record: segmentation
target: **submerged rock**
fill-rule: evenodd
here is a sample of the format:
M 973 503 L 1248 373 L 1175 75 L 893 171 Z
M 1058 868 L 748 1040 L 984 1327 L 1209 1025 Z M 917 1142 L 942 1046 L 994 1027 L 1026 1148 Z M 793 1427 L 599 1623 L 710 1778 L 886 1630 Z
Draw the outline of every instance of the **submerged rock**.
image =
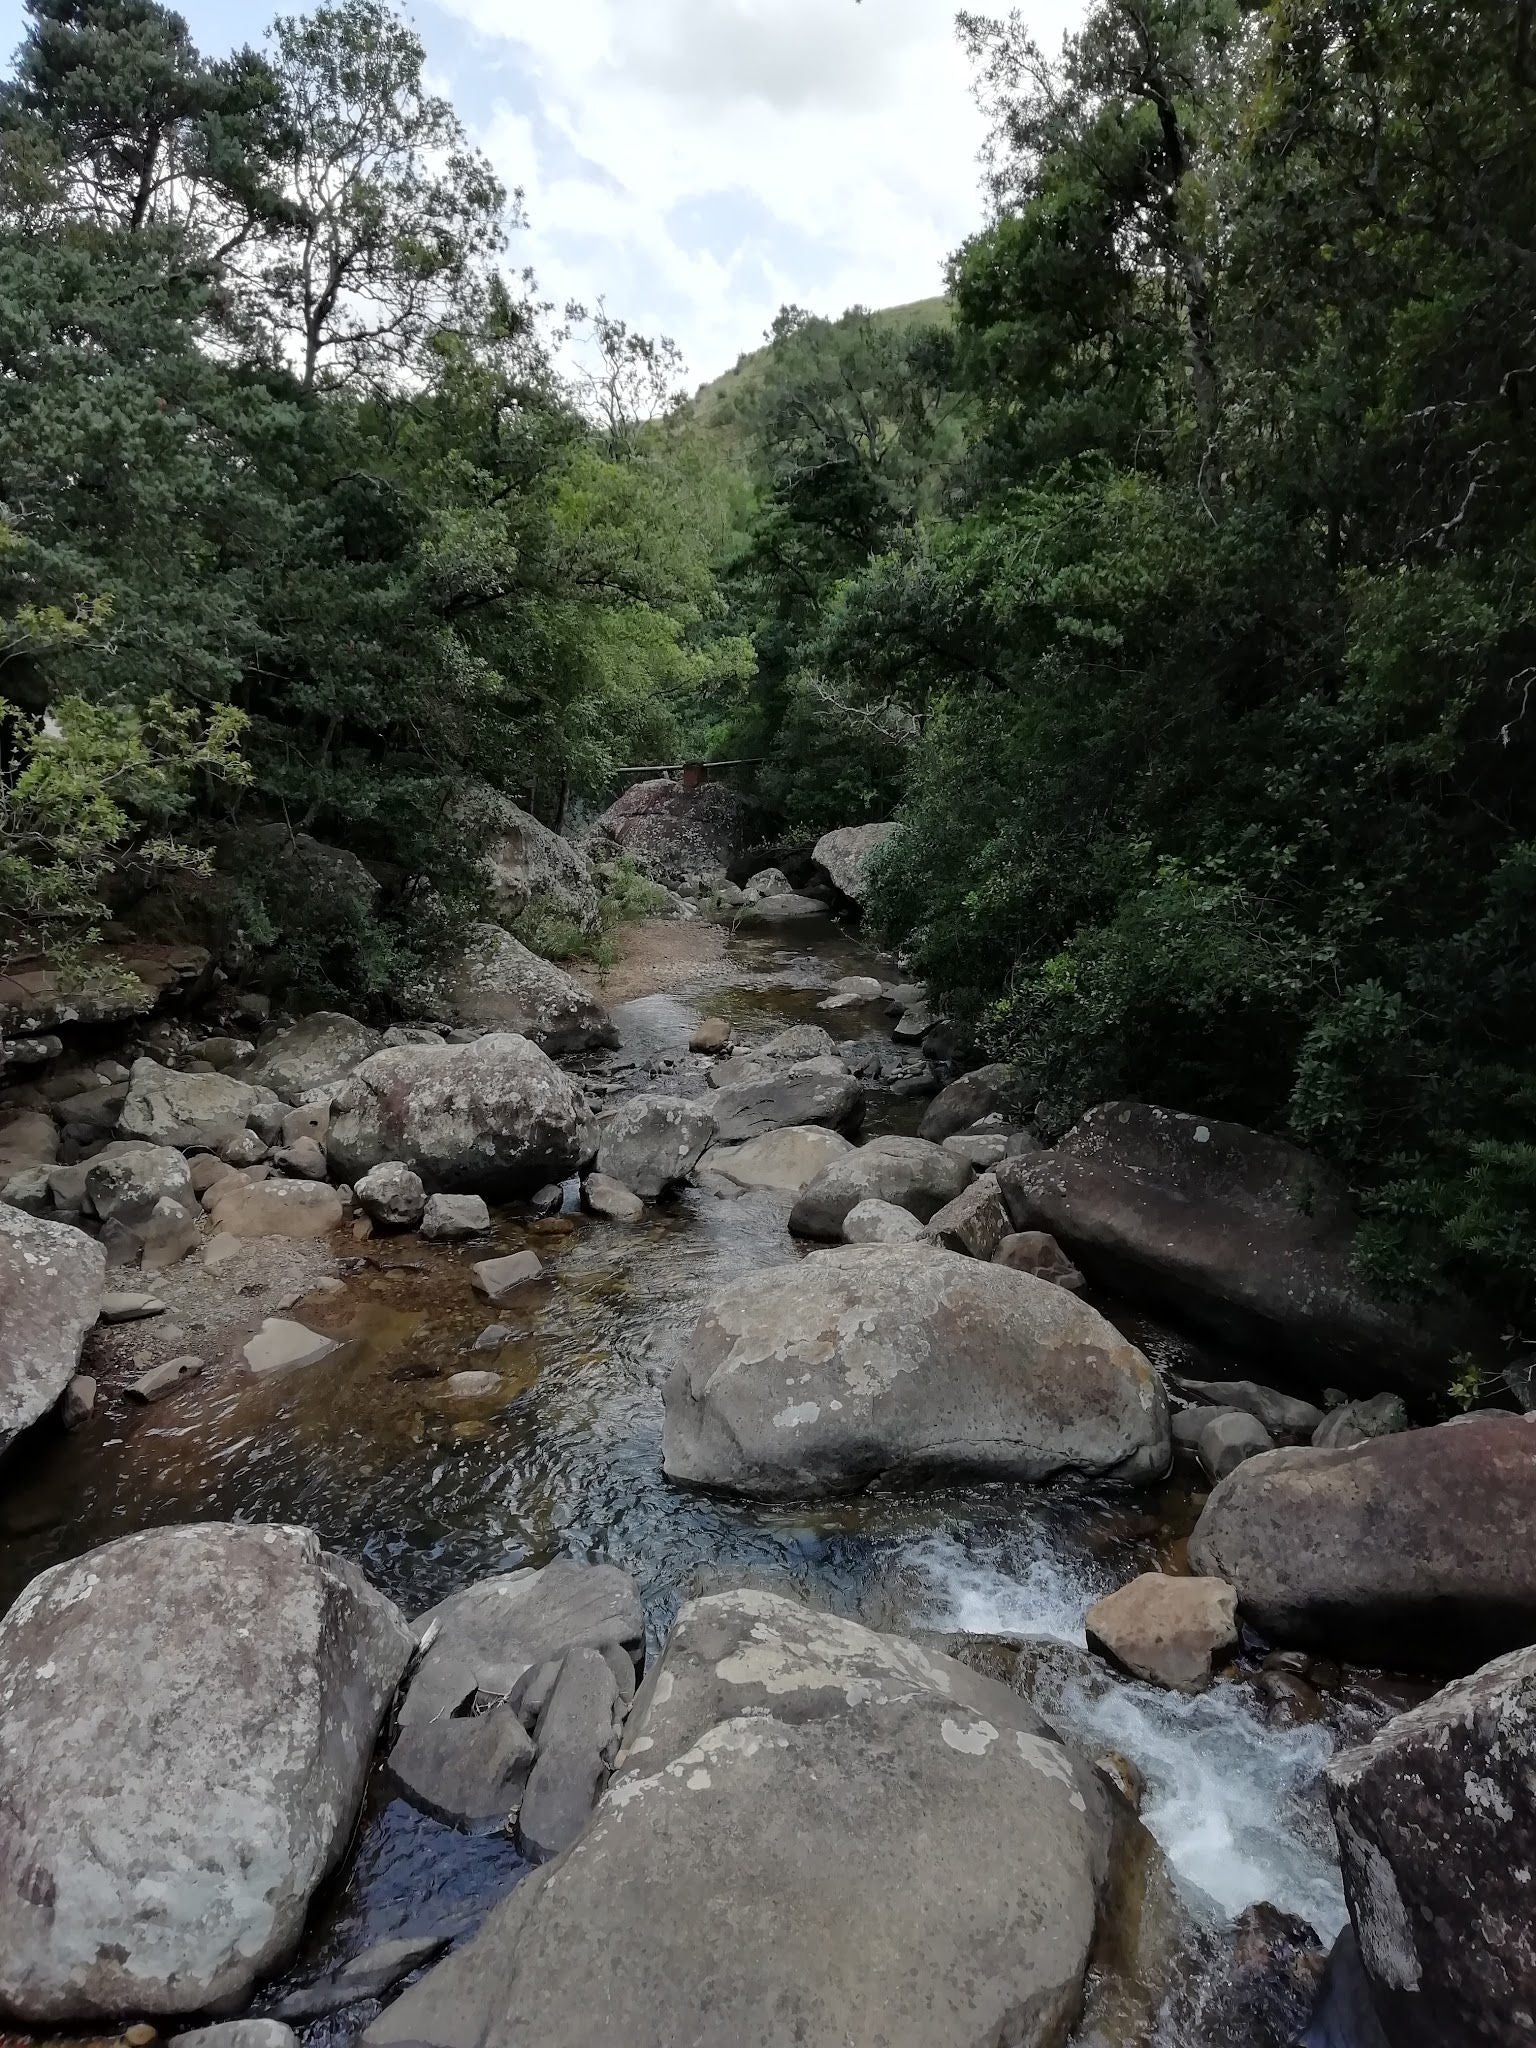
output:
M 788 1226 L 793 1234 L 832 1243 L 840 1241 L 848 1212 L 866 1199 L 886 1202 L 907 1210 L 924 1225 L 943 1207 L 964 1192 L 973 1177 L 969 1163 L 936 1144 L 913 1138 L 883 1135 L 831 1163 L 806 1186 L 791 1213 Z
M 0 1205 L 0 1450 L 50 1410 L 76 1374 L 85 1335 L 96 1321 L 103 1297 L 106 1262 L 101 1246 L 76 1227 L 44 1221 L 19 1210 Z
M 1342 1449 L 1286 1448 L 1243 1463 L 1212 1492 L 1190 1542 L 1192 1569 L 1234 1584 L 1244 1617 L 1277 1641 L 1330 1650 L 1353 1661 L 1409 1670 L 1457 1670 L 1536 1638 L 1536 1418 L 1490 1413 Z
M 362 1797 L 373 1743 L 411 1648 L 405 1620 L 353 1567 L 323 1551 L 309 1530 L 211 1523 L 129 1536 L 40 1575 L 0 1623 L 0 1803 L 27 1855 L 0 1858 L 0 2008 L 34 2026 L 110 2018 L 125 2011 L 157 2015 L 228 2010 L 283 1961 L 298 1940 L 312 1894 L 346 1849 Z
M 742 1591 L 691 1601 L 676 1620 L 660 1665 L 635 1702 L 616 1779 L 572 1853 L 522 1885 L 494 1910 L 479 1935 L 388 2010 L 367 2031 L 368 2048 L 511 2048 L 516 2041 L 552 2048 L 741 2048 L 745 2042 L 875 2043 L 895 2048 L 1058 2048 L 1080 2008 L 1101 1912 L 1139 1829 L 1098 1778 L 1017 1696 L 939 1655 L 764 1592 Z
M 951 1478 L 1037 1480 L 1062 1474 L 1134 1482 L 1161 1476 L 1171 1459 L 1166 1401 L 1153 1368 L 1100 1315 L 1060 1289 L 936 1248 L 915 1257 L 906 1245 L 869 1245 L 833 1251 L 733 1282 L 709 1301 L 665 1389 L 664 1466 L 670 1478 L 761 1498 L 791 1498 L 854 1492 L 871 1484 Z
M 589 1166 L 597 1150 L 596 1124 L 567 1076 L 528 1038 L 494 1033 L 466 1045 L 403 1047 L 380 1051 L 356 1069 L 336 1099 L 328 1145 L 332 1168 L 353 1184 L 374 1166 L 390 1161 L 406 1164 L 429 1191 L 478 1192 L 489 1197 L 521 1195 Z

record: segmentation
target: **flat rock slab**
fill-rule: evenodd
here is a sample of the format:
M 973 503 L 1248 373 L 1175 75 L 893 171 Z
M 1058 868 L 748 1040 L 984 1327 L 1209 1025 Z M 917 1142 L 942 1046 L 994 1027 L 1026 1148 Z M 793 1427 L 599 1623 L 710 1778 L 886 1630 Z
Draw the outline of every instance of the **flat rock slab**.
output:
M 266 1318 L 259 1332 L 244 1344 L 244 1358 L 251 1370 L 259 1374 L 316 1364 L 339 1348 L 338 1342 L 288 1318 Z
M 517 1813 L 536 1751 L 516 1712 L 503 1704 L 483 1713 L 448 1715 L 412 1723 L 402 1730 L 389 1754 L 388 1767 L 391 1778 L 414 1804 L 443 1823 L 473 1831 L 501 1828 Z
M 277 2019 L 257 2018 L 222 2022 L 173 2035 L 168 2048 L 297 2048 L 297 2037 L 292 2028 Z
M 1094 1604 L 1085 1618 L 1088 1641 L 1138 1677 L 1188 1693 L 1200 1692 L 1210 1683 L 1213 1656 L 1237 1644 L 1236 1592 L 1223 1581 L 1146 1573 Z
M 778 1064 L 718 1088 L 713 1099 L 719 1141 L 723 1146 L 743 1143 L 769 1132 L 794 1126 L 821 1125 L 838 1128 L 856 1124 L 863 1112 L 864 1092 L 861 1083 L 829 1055 L 789 1064 Z
M 263 1092 L 253 1084 L 216 1073 L 196 1074 L 167 1068 L 147 1057 L 133 1061 L 128 1090 L 117 1125 L 121 1138 L 186 1149 L 214 1150 L 246 1129 L 252 1110 L 263 1100 Z
M 526 1251 L 477 1262 L 472 1270 L 472 1283 L 476 1292 L 498 1305 L 541 1277 L 544 1269 L 537 1255 L 531 1251 Z
M 0 1449 L 49 1411 L 75 1375 L 85 1334 L 95 1323 L 103 1296 L 106 1261 L 101 1245 L 73 1226 L 49 1222 L 0 1204 Z
M 342 1202 L 334 1187 L 306 1180 L 272 1180 L 244 1181 L 234 1174 L 213 1184 L 205 1205 L 217 1231 L 238 1238 L 283 1237 L 307 1239 L 324 1236 L 339 1228 L 343 1220 Z
M 129 1384 L 125 1390 L 130 1398 L 144 1404 L 152 1404 L 174 1392 L 188 1381 L 201 1375 L 206 1368 L 206 1360 L 194 1355 L 183 1355 L 162 1362 L 151 1368 Z
M 677 1618 L 661 1664 L 635 1703 L 615 1779 L 573 1852 L 520 1886 L 493 1911 L 480 1934 L 379 2017 L 366 2034 L 367 2048 L 522 2048 L 743 2048 L 743 2043 L 876 2044 L 893 2048 L 1059 2048 L 1079 2010 L 1098 1920 L 1097 1892 L 1114 1859 L 1115 1825 L 1103 1783 L 1006 1687 L 896 1638 L 755 1590 L 692 1601 Z M 914 1844 L 921 1844 L 922 1882 L 914 1882 Z
M 956 1478 L 1038 1480 L 1060 1475 L 1138 1483 L 1162 1475 L 1171 1457 L 1166 1399 L 1152 1366 L 1097 1313 L 1060 1289 L 934 1247 L 915 1257 L 906 1245 L 867 1245 L 831 1251 L 729 1284 L 710 1300 L 666 1386 L 663 1458 L 670 1478 L 762 1498 L 796 1498 L 855 1492 L 872 1484 Z
M 140 1292 L 108 1292 L 102 1295 L 98 1320 L 108 1326 L 156 1317 L 165 1313 L 166 1304 L 151 1294 Z
M 375 1738 L 412 1646 L 400 1613 L 350 1565 L 322 1551 L 313 1533 L 295 1528 L 210 1524 L 131 1535 L 39 1576 L 0 1623 L 0 1803 L 27 1855 L 0 1858 L 0 2007 L 27 2024 L 48 2025 L 138 2014 L 199 2013 L 237 2005 L 296 1945 L 313 1892 L 344 1853 L 362 1797 Z

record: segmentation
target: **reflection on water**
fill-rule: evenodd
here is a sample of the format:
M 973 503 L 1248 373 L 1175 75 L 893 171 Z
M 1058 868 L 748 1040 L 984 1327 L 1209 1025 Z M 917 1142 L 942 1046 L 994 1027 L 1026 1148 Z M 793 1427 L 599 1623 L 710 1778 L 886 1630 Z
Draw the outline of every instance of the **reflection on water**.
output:
M 510 1215 L 498 1223 L 498 1249 L 537 1248 L 548 1275 L 496 1314 L 514 1333 L 498 1353 L 471 1349 L 491 1315 L 470 1290 L 468 1267 L 486 1248 L 444 1249 L 409 1239 L 373 1241 L 341 1294 L 305 1304 L 304 1320 L 346 1341 L 319 1366 L 257 1380 L 237 1371 L 191 1383 L 167 1403 L 124 1416 L 115 1405 L 79 1434 L 43 1445 L 0 1502 L 0 1606 L 40 1569 L 110 1538 L 156 1523 L 219 1517 L 306 1523 L 414 1614 L 477 1576 L 562 1555 L 620 1564 L 642 1585 L 653 1646 L 690 1593 L 750 1578 L 800 1592 L 881 1626 L 1021 1633 L 1080 1643 L 1085 1607 L 1134 1572 L 1154 1567 L 1189 1526 L 1193 1504 L 1177 1490 L 1133 1503 L 993 1487 L 786 1509 L 725 1501 L 668 1486 L 661 1473 L 661 1384 L 706 1294 L 725 1280 L 799 1256 L 786 1234 L 787 1198 L 761 1193 L 725 1201 L 692 1189 L 627 1230 L 577 1215 L 568 1237 L 536 1236 Z M 1073 1723 L 1136 1759 L 1149 1779 L 1148 1819 L 1183 1876 L 1227 1913 L 1269 1896 L 1332 1933 L 1340 1918 L 1336 1872 L 1307 1793 L 1329 1743 L 1318 1729 L 1284 1736 L 1262 1728 L 1243 1689 L 1228 1687 L 1195 1704 L 1110 1678 L 1069 1708 Z M 304 1963 L 461 1914 L 472 1919 L 522 1868 L 505 1840 L 471 1844 L 377 1790 L 356 1858 L 319 1912 Z M 808 1020 L 846 1038 L 889 1031 L 880 1009 L 818 1013 L 828 981 L 848 972 L 893 972 L 831 926 L 778 943 L 761 937 L 733 944 L 718 989 L 696 998 L 648 997 L 616 1012 L 636 1079 L 685 1056 L 690 1031 L 706 1011 L 730 1016 L 745 1041 Z M 457 1399 L 444 1380 L 469 1366 L 500 1375 L 494 1394 Z M 911 1126 L 915 1105 L 875 1100 L 869 1127 Z

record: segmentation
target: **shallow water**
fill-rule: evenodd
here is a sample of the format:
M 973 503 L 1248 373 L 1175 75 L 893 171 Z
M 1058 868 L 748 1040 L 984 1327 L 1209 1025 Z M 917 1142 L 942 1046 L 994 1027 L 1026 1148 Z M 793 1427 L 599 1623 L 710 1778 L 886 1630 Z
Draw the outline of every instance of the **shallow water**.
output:
M 257 1380 L 233 1371 L 193 1383 L 164 1404 L 123 1417 L 116 1404 L 88 1430 L 40 1447 L 0 1503 L 0 1606 L 38 1570 L 110 1538 L 157 1523 L 210 1518 L 304 1522 L 413 1613 L 480 1575 L 562 1555 L 622 1565 L 642 1586 L 653 1647 L 689 1594 L 748 1578 L 797 1591 L 882 1627 L 1032 1635 L 1080 1645 L 1085 1608 L 1128 1576 L 1174 1558 L 1196 1510 L 1183 1481 L 1135 1498 L 977 1487 L 789 1510 L 732 1502 L 673 1488 L 660 1473 L 661 1383 L 708 1291 L 743 1272 L 799 1257 L 785 1229 L 789 1199 L 760 1193 L 726 1201 L 692 1189 L 627 1231 L 575 1214 L 569 1236 L 550 1238 L 508 1213 L 497 1224 L 501 1248 L 536 1247 L 548 1276 L 498 1315 L 515 1333 L 496 1355 L 468 1350 L 491 1316 L 469 1289 L 468 1266 L 486 1250 L 435 1248 L 411 1238 L 371 1242 L 343 1294 L 305 1304 L 303 1320 L 347 1340 L 321 1367 Z M 1146 1819 L 1204 1917 L 1215 1923 L 1264 1898 L 1308 1919 L 1327 1940 L 1343 1922 L 1342 1897 L 1316 1779 L 1332 1743 L 1325 1728 L 1269 1729 L 1248 1687 L 1224 1684 L 1195 1702 L 1105 1674 L 1056 1703 L 1075 1733 L 1130 1756 L 1148 1779 Z M 716 986 L 701 995 L 649 997 L 620 1007 L 622 1080 L 703 1085 L 686 1041 L 702 1013 L 727 1014 L 748 1038 L 814 1020 L 842 1039 L 887 1033 L 879 1008 L 821 1015 L 815 1005 L 838 974 L 895 971 L 833 927 L 732 943 Z M 368 1807 L 355 1859 L 320 1907 L 296 1975 L 372 1940 L 474 1918 L 524 1867 L 504 1837 L 470 1842 L 378 1791 Z M 441 1376 L 470 1366 L 502 1374 L 494 1396 L 464 1401 L 445 1392 Z M 912 1128 L 922 1105 L 876 1097 L 867 1128 Z

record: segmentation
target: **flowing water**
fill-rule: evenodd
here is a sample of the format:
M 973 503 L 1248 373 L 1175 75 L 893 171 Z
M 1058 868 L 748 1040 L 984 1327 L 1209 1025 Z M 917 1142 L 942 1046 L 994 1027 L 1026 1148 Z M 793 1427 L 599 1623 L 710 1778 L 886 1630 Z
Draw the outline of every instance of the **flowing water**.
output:
M 469 1351 L 488 1314 L 469 1289 L 468 1265 L 486 1252 L 375 1240 L 342 1293 L 305 1302 L 303 1319 L 347 1341 L 319 1367 L 255 1380 L 234 1370 L 125 1418 L 116 1406 L 83 1433 L 46 1444 L 10 1480 L 0 1511 L 0 1607 L 39 1569 L 122 1533 L 158 1523 L 211 1517 L 304 1522 L 413 1613 L 480 1575 L 564 1556 L 618 1563 L 642 1585 L 653 1648 L 690 1594 L 747 1579 L 796 1591 L 881 1627 L 1031 1636 L 1055 1647 L 1048 1707 L 1084 1739 L 1128 1755 L 1147 1778 L 1145 1817 L 1202 1917 L 1215 1924 L 1266 1898 L 1333 1937 L 1345 1915 L 1316 1780 L 1335 1739 L 1326 1726 L 1273 1728 L 1247 1683 L 1224 1683 L 1195 1701 L 1117 1677 L 1081 1650 L 1085 1608 L 1133 1573 L 1175 1560 L 1198 1507 L 1187 1476 L 1135 1498 L 988 1487 L 783 1509 L 707 1497 L 670 1486 L 661 1475 L 661 1383 L 705 1295 L 723 1281 L 800 1255 L 785 1232 L 788 1199 L 764 1194 L 726 1200 L 692 1189 L 627 1230 L 573 1215 L 563 1237 L 506 1217 L 498 1227 L 500 1249 L 536 1246 L 550 1277 L 500 1316 L 515 1332 L 499 1354 Z M 878 1008 L 819 1016 L 815 1004 L 837 974 L 892 971 L 831 926 L 784 940 L 732 941 L 714 985 L 685 998 L 656 996 L 620 1007 L 623 1078 L 703 1087 L 686 1041 L 702 1013 L 727 1014 L 747 1040 L 813 1018 L 843 1038 L 884 1035 L 889 1023 Z M 523 1868 L 507 1839 L 467 1840 L 375 1791 L 353 1860 L 319 1912 L 298 1974 L 363 1942 L 475 1917 Z M 502 1375 L 494 1396 L 455 1400 L 442 1378 L 469 1365 Z M 922 1105 L 875 1096 L 868 1129 L 912 1129 Z M 1128 1320 L 1130 1333 L 1153 1349 L 1157 1335 Z

